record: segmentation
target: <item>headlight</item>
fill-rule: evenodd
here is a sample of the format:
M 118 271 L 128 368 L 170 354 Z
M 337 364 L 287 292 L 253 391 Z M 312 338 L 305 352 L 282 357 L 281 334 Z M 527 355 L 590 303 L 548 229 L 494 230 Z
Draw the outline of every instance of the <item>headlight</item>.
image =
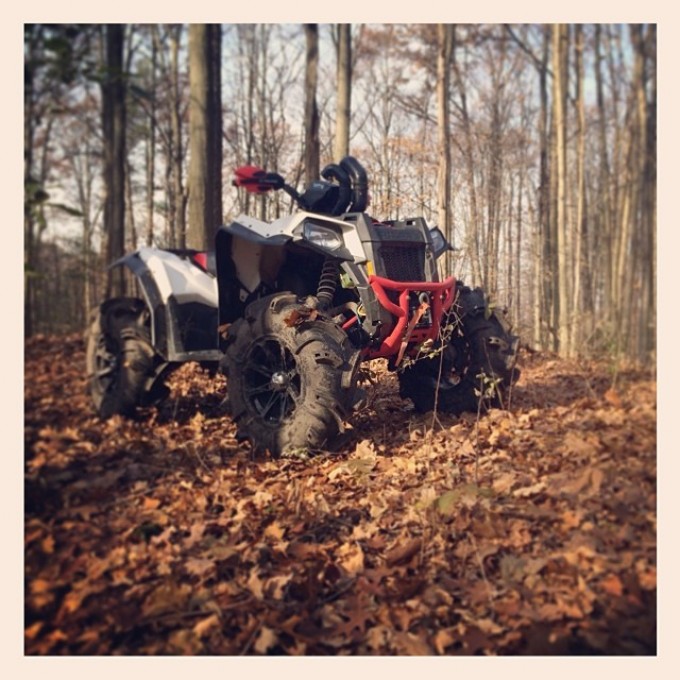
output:
M 305 222 L 303 230 L 303 238 L 313 244 L 321 248 L 328 250 L 336 250 L 344 245 L 342 237 L 337 232 L 330 228 L 321 226 L 310 222 Z

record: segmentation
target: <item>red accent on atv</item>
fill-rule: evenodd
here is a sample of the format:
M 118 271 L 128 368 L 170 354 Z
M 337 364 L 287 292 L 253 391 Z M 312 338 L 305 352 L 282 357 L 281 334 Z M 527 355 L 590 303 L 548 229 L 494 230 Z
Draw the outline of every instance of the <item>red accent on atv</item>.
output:
M 192 259 L 207 272 L 208 268 L 208 252 L 198 252 L 193 255 Z
M 279 187 L 272 180 L 271 174 L 256 166 L 243 166 L 235 169 L 235 178 L 232 183 L 234 186 L 243 187 L 250 193 L 265 193 L 271 190 Z
M 394 357 L 398 355 L 400 360 L 403 355 L 402 343 L 420 344 L 428 340 L 436 341 L 438 338 L 442 315 L 449 310 L 454 300 L 456 278 L 450 277 L 440 283 L 430 282 L 400 282 L 372 275 L 368 281 L 380 303 L 384 308 L 397 318 L 397 323 L 388 337 L 383 340 L 379 348 L 368 351 L 367 357 L 372 359 Z M 410 293 L 429 293 L 431 301 L 431 324 L 421 328 L 416 327 L 422 313 L 421 307 L 410 314 Z M 390 298 L 387 291 L 399 292 L 398 304 L 394 303 Z

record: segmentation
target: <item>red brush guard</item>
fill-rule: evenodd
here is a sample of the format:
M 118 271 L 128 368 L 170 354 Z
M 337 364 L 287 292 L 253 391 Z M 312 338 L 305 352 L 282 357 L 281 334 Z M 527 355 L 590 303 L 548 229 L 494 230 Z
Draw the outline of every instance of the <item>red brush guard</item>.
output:
M 367 355 L 370 359 L 396 357 L 397 366 L 402 360 L 407 345 L 421 344 L 428 340 L 436 341 L 439 335 L 442 314 L 449 310 L 454 300 L 455 278 L 450 277 L 441 282 L 401 282 L 372 275 L 367 279 L 381 305 L 397 319 L 395 326 L 377 349 L 369 349 Z M 410 293 L 430 293 L 432 323 L 426 327 L 415 328 L 429 305 L 423 303 L 411 315 L 409 303 Z M 399 293 L 397 305 L 388 296 L 388 291 Z

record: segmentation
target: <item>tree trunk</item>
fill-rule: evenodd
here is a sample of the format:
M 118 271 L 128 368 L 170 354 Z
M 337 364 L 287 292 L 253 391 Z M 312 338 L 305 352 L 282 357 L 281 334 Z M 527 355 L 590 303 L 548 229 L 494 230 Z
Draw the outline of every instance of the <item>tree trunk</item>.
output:
M 350 121 L 351 111 L 352 58 L 351 39 L 351 24 L 337 24 L 337 105 L 334 156 L 336 163 L 349 154 Z
M 577 23 L 575 31 L 576 60 L 575 64 L 576 84 L 576 110 L 578 122 L 577 147 L 577 186 L 575 236 L 575 265 L 572 298 L 575 310 L 580 311 L 580 318 L 575 320 L 571 335 L 571 342 L 574 347 L 582 345 L 578 334 L 589 335 L 589 326 L 593 319 L 592 298 L 590 280 L 590 270 L 588 258 L 588 224 L 587 215 L 585 162 L 586 158 L 586 119 L 584 89 L 584 45 L 583 26 Z
M 151 47 L 151 65 L 150 84 L 151 96 L 148 125 L 148 136 L 146 142 L 147 211 L 146 246 L 153 246 L 154 214 L 155 176 L 156 136 L 156 82 L 157 60 L 157 25 L 150 28 L 152 32 Z
M 126 240 L 125 251 L 132 250 L 136 250 L 138 245 L 138 237 L 135 219 L 134 204 L 134 198 L 132 182 L 132 174 L 133 172 L 132 165 L 126 157 L 125 188 L 125 213 L 126 215 L 125 222 L 127 226 L 126 231 Z
M 190 158 L 188 179 L 189 187 L 189 226 L 186 243 L 187 247 L 202 250 L 211 249 L 216 231 L 222 221 L 221 194 L 221 139 L 221 122 L 220 53 L 221 37 L 220 26 L 215 24 L 192 24 L 189 28 L 189 54 L 190 100 L 189 114 L 190 130 L 189 138 L 190 148 Z
M 172 85 L 171 90 L 171 113 L 172 149 L 172 167 L 171 171 L 172 183 L 172 219 L 170 237 L 171 247 L 186 248 L 186 214 L 187 198 L 183 180 L 183 130 L 181 110 L 179 63 L 180 42 L 182 26 L 171 26 L 170 30 L 172 51 L 171 60 Z
M 320 170 L 319 114 L 316 100 L 318 71 L 318 24 L 304 24 L 304 28 L 306 40 L 305 101 L 305 119 L 304 123 L 305 139 L 304 157 L 305 179 L 307 184 L 319 178 Z
M 437 61 L 437 118 L 439 155 L 438 176 L 438 225 L 446 237 L 447 241 L 452 242 L 452 232 L 450 201 L 451 203 L 451 160 L 450 137 L 450 110 L 449 106 L 450 90 L 450 70 L 454 33 L 452 24 L 438 24 L 437 29 L 438 40 Z M 446 272 L 450 271 L 450 257 L 447 252 Z
M 567 129 L 567 113 L 566 109 L 567 95 L 568 62 L 567 58 L 568 44 L 568 26 L 564 24 L 555 24 L 552 29 L 553 45 L 553 114 L 555 134 L 556 184 L 557 191 L 556 200 L 556 219 L 558 270 L 558 330 L 559 352 L 566 356 L 571 355 L 570 336 L 571 311 L 569 283 L 570 273 L 570 261 L 569 222 L 567 212 L 567 143 L 566 139 Z
M 469 196 L 469 207 L 466 231 L 465 244 L 469 252 L 473 283 L 477 285 L 484 285 L 483 274 L 483 269 L 481 261 L 480 224 L 475 175 L 474 142 L 472 134 L 472 125 L 467 104 L 467 93 L 456 58 L 456 49 L 452 48 L 451 54 L 453 70 L 460 99 L 459 106 L 463 129 L 463 140 L 462 147 L 466 179 Z M 456 24 L 452 28 L 452 41 L 455 46 Z
M 106 194 L 104 209 L 104 228 L 107 243 L 106 254 L 109 263 L 123 256 L 125 249 L 125 201 L 126 151 L 125 147 L 126 105 L 125 101 L 126 85 L 123 70 L 124 24 L 109 24 L 105 26 L 106 46 L 105 74 L 102 86 L 102 114 L 104 149 L 104 179 Z M 125 286 L 122 268 L 117 267 L 108 271 L 106 290 L 106 298 L 125 295 Z

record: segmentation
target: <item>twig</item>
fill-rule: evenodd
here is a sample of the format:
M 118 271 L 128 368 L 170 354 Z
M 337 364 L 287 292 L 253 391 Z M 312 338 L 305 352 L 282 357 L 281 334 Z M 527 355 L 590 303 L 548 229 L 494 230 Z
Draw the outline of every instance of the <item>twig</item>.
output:
M 182 446 L 188 453 L 192 453 L 197 459 L 201 465 L 209 474 L 213 474 L 213 470 L 207 465 L 198 452 L 196 446 L 191 442 L 186 442 Z
M 255 626 L 252 632 L 248 638 L 244 647 L 239 653 L 240 656 L 246 655 L 250 649 L 250 647 L 254 644 L 256 636 L 260 631 L 262 627 L 262 622 L 258 622 Z

